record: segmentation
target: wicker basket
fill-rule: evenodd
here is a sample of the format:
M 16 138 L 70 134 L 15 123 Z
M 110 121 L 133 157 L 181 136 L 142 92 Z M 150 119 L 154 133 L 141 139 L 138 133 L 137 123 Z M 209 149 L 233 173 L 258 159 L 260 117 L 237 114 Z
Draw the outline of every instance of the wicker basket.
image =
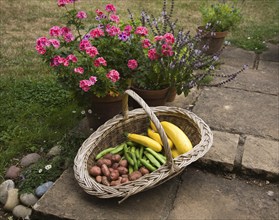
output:
M 126 94 L 127 94 L 123 102 L 123 115 L 118 115 L 108 121 L 97 129 L 82 145 L 77 153 L 74 162 L 74 171 L 76 180 L 86 193 L 102 198 L 123 197 L 120 203 L 130 196 L 145 190 L 155 187 L 172 178 L 184 170 L 184 168 L 204 155 L 211 147 L 213 140 L 212 132 L 207 124 L 193 113 L 181 108 L 162 106 L 149 108 L 146 104 L 135 92 L 127 89 Z M 88 168 L 93 165 L 95 156 L 102 150 L 108 147 L 115 146 L 120 143 L 124 142 L 126 138 L 123 134 L 124 132 L 139 133 L 146 132 L 149 122 L 150 118 L 157 128 L 164 144 L 163 150 L 167 158 L 167 163 L 155 171 L 136 180 L 116 186 L 107 186 L 98 183 L 89 175 Z M 168 144 L 166 135 L 159 121 L 166 120 L 178 125 L 187 135 L 193 144 L 193 149 L 190 151 L 173 159 Z M 128 95 L 137 101 L 143 107 L 128 112 Z

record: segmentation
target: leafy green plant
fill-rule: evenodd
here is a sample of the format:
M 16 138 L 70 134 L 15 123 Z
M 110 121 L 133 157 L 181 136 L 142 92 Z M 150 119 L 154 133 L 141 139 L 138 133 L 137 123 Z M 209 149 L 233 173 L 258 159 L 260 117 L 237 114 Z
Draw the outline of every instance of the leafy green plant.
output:
M 200 11 L 202 15 L 202 18 L 203 26 L 211 25 L 214 29 L 214 31 L 219 32 L 228 31 L 234 29 L 240 22 L 242 18 L 242 15 L 240 11 L 236 6 L 232 5 L 227 2 L 223 2 L 225 3 L 219 3 L 213 4 L 209 6 L 205 5 L 203 7 L 202 6 Z
M 0 84 L 0 135 L 0 175 L 4 177 L 4 169 L 10 164 L 15 162 L 11 160 L 18 158 L 28 152 L 46 151 L 60 140 L 63 135 L 75 126 L 82 116 L 80 113 L 81 111 L 72 95 L 68 91 L 64 89 L 51 77 L 36 78 L 32 77 L 28 78 L 21 77 L 19 81 L 16 77 L 2 77 Z

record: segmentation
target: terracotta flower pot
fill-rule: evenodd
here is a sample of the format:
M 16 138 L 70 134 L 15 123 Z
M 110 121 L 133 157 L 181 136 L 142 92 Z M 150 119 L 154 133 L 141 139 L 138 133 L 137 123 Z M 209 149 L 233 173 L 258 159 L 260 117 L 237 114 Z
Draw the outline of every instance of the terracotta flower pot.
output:
M 132 86 L 132 90 L 136 92 L 149 106 L 162 106 L 166 104 L 167 95 L 170 87 L 162 89 L 158 90 L 146 90 L 133 87 Z M 132 106 L 135 108 L 139 108 L 140 107 L 136 102 L 132 102 Z
M 175 100 L 176 94 L 176 88 L 174 87 L 169 87 L 169 90 L 167 96 L 166 102 L 173 102 Z
M 87 109 L 86 114 L 86 115 L 88 122 L 89 127 L 94 129 L 95 130 L 101 125 L 105 123 L 105 122 L 121 112 L 122 110 L 122 105 L 123 95 L 121 95 L 114 97 L 108 95 L 104 97 L 100 97 L 92 96 L 91 99 L 90 98 L 91 102 L 89 109 Z
M 203 37 L 200 44 L 200 48 L 201 48 L 206 44 L 208 44 L 209 47 L 208 50 L 204 51 L 206 54 L 211 55 L 216 53 L 221 50 L 222 47 L 224 43 L 226 37 L 228 33 L 228 31 L 223 31 L 225 32 L 214 32 L 213 36 L 211 33 L 212 32 L 209 32 L 203 36 Z M 198 27 L 198 30 L 204 30 L 203 27 Z

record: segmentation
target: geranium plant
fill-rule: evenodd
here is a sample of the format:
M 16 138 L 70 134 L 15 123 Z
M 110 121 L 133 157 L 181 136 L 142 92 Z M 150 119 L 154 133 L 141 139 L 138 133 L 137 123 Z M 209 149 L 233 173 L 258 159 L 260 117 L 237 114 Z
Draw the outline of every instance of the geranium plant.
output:
M 103 10 L 96 9 L 94 17 L 90 21 L 90 25 L 86 27 L 84 20 L 90 19 L 89 15 L 84 11 L 77 11 L 75 5 L 77 0 L 57 0 L 58 6 L 65 9 L 65 17 L 67 21 L 66 25 L 54 26 L 49 29 L 49 37 L 41 37 L 37 39 L 36 45 L 36 49 L 43 59 L 55 72 L 60 82 L 73 91 L 79 96 L 94 95 L 98 97 L 103 97 L 108 95 L 117 96 L 127 89 L 133 77 L 138 66 L 138 58 L 141 54 L 141 48 L 136 47 L 141 44 L 142 33 L 147 30 L 143 27 L 133 27 L 120 21 L 120 17 L 117 14 L 115 6 L 111 4 L 107 4 Z M 74 7 L 70 10 L 67 6 Z

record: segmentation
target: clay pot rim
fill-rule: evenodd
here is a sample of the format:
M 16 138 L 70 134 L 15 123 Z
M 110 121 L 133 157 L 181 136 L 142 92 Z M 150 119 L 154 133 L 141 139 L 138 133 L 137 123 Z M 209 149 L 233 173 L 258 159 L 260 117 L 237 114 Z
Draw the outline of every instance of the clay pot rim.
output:
M 219 31 L 215 32 L 217 31 L 212 32 L 216 34 L 214 35 L 209 34 L 212 33 L 208 31 L 208 33 L 203 37 L 210 38 L 208 37 L 215 38 L 223 38 L 227 36 L 229 32 L 230 31 L 222 31 L 220 32 L 221 31 L 217 32 Z M 199 26 L 197 29 L 197 31 L 202 30 L 204 30 L 204 26 Z

